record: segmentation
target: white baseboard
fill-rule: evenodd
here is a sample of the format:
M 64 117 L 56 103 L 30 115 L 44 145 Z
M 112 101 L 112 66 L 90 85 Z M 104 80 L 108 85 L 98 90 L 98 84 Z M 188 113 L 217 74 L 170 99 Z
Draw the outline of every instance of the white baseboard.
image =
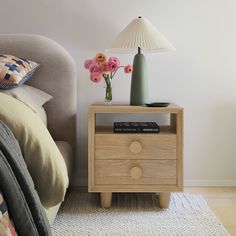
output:
M 184 186 L 187 187 L 236 187 L 236 179 L 222 180 L 216 180 L 198 179 L 187 179 L 185 180 L 184 181 Z M 74 179 L 71 184 L 71 186 L 88 186 L 88 180 L 84 178 L 82 179 Z
M 198 179 L 190 180 L 192 179 L 188 179 L 184 180 L 184 186 L 187 187 L 236 187 L 236 179 L 216 180 Z

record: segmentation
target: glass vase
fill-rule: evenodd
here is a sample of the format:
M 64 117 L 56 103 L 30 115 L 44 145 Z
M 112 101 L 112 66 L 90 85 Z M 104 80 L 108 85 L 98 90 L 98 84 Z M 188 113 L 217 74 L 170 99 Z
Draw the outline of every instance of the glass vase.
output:
M 104 85 L 105 89 L 105 97 L 104 101 L 108 104 L 110 104 L 112 101 L 112 81 L 109 77 L 109 79 L 105 79 L 105 87 Z

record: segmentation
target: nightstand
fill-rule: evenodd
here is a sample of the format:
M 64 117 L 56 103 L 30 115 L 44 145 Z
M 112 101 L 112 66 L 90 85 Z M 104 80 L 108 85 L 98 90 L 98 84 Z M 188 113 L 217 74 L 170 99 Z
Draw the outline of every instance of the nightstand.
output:
M 168 107 L 155 107 L 120 105 L 103 105 L 95 104 L 90 106 L 89 110 L 88 123 L 88 188 L 89 192 L 99 192 L 101 197 L 101 207 L 108 208 L 111 206 L 112 192 L 146 192 L 159 193 L 159 199 L 160 207 L 165 208 L 169 206 L 169 202 L 170 192 L 182 191 L 183 187 L 183 108 L 171 103 Z M 141 114 L 146 116 L 150 115 L 167 114 L 168 125 L 160 126 L 160 133 L 114 133 L 111 126 L 101 126 L 96 124 L 96 115 L 101 114 L 105 115 L 110 114 L 133 114 L 137 115 Z

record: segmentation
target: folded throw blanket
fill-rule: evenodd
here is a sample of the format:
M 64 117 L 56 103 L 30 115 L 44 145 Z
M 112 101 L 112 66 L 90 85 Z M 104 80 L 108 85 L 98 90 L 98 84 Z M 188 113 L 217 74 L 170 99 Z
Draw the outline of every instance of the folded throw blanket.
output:
M 0 123 L 0 187 L 8 204 L 9 212 L 15 225 L 17 232 L 20 236 L 51 236 L 51 231 L 48 220 L 46 216 L 45 212 L 40 202 L 37 192 L 35 191 L 34 184 L 30 175 L 27 169 L 24 159 L 23 159 L 19 145 L 11 131 L 1 120 Z

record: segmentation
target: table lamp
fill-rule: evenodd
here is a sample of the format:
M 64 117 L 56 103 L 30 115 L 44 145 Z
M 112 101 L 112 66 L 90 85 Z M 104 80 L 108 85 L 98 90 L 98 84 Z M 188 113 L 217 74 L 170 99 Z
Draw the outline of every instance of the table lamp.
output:
M 156 52 L 175 51 L 175 49 L 161 33 L 152 25 L 148 19 L 139 17 L 131 21 L 128 25 L 124 30 L 120 32 L 111 45 L 106 51 L 110 51 L 120 53 L 126 53 L 138 51 L 134 58 L 133 65 L 133 69 L 131 82 L 130 105 L 143 105 L 148 103 L 148 89 L 147 68 L 145 58 L 141 51 L 150 52 Z

